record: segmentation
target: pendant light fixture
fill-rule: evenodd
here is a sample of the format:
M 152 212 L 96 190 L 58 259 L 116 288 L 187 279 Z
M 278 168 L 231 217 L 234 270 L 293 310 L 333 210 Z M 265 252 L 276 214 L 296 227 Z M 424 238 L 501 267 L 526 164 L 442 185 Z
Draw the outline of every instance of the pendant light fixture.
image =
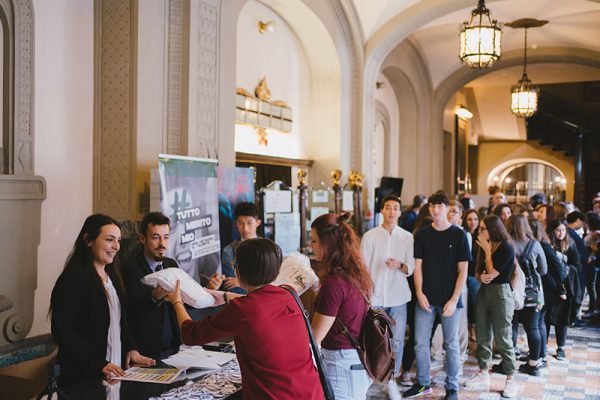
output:
M 498 24 L 497 20 L 492 20 L 489 9 L 486 8 L 484 0 L 479 0 L 477 8 L 472 11 L 470 21 L 462 23 L 459 35 L 459 58 L 471 68 L 483 69 L 488 68 L 494 65 L 501 55 L 501 28 Z
M 523 73 L 521 78 L 516 85 L 511 86 L 511 109 L 512 113 L 521 118 L 528 118 L 534 115 L 537 110 L 539 93 L 539 89 L 533 85 L 526 72 L 527 64 L 527 32 L 528 28 L 541 27 L 549 22 L 530 18 L 524 18 L 505 24 L 514 29 L 523 28 L 525 32 Z

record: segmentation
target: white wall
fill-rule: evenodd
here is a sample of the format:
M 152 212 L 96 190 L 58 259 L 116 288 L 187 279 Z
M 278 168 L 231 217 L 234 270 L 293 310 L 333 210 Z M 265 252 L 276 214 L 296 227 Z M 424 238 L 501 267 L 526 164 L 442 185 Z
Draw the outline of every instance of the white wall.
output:
M 47 198 L 42 204 L 41 243 L 38 249 L 38 286 L 35 296 L 34 322 L 29 337 L 49 332 L 50 328 L 47 315 L 51 291 L 86 216 L 92 212 L 93 124 L 93 0 L 34 0 L 35 33 L 34 44 L 35 75 L 34 80 L 35 90 L 34 97 L 35 173 L 44 177 L 47 183 Z
M 389 139 L 388 148 L 384 149 L 384 154 L 373 154 L 382 161 L 387 158 L 386 163 L 388 167 L 384 172 L 384 176 L 391 176 L 398 177 L 399 165 L 399 160 L 398 153 L 400 132 L 400 120 L 399 107 L 394 89 L 389 81 L 384 75 L 380 74 L 378 81 L 383 83 L 384 86 L 375 91 L 374 98 L 382 103 L 385 107 L 388 113 L 389 119 Z M 376 181 L 376 185 L 379 185 L 379 181 Z
M 248 1 L 239 14 L 237 27 L 236 86 L 253 93 L 260 80 L 265 76 L 272 100 L 282 100 L 291 107 L 293 114 L 292 132 L 288 133 L 270 132 L 268 136 L 268 147 L 260 146 L 252 128 L 241 126 L 236 126 L 235 141 L 235 151 L 292 158 L 304 158 L 308 157 L 307 142 L 304 137 L 308 132 L 310 116 L 308 112 L 309 104 L 310 78 L 303 50 L 286 22 L 270 9 L 255 1 Z M 258 21 L 272 21 L 276 23 L 275 32 L 258 33 Z

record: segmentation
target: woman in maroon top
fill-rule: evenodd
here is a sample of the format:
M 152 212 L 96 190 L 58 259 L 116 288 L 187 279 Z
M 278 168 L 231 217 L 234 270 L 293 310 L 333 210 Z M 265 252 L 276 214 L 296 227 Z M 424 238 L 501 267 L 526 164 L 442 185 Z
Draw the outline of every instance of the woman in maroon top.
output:
M 182 303 L 178 287 L 166 297 L 174 306 L 181 329 L 182 339 L 186 345 L 201 345 L 224 337 L 233 336 L 235 341 L 236 353 L 242 376 L 242 391 L 244 399 L 295 399 L 322 400 L 324 397 L 318 373 L 313 362 L 304 318 L 293 297 L 286 290 L 269 284 L 277 277 L 281 263 L 281 251 L 277 245 L 268 239 L 259 238 L 242 241 L 236 251 L 235 269 L 241 286 L 248 291 L 248 295 L 234 299 L 218 313 L 201 321 L 192 321 Z M 223 296 L 233 296 L 230 292 Z
M 339 217 L 334 214 L 323 214 L 311 224 L 311 245 L 317 259 L 322 262 L 321 285 L 317 299 L 312 325 L 315 338 L 321 345 L 327 375 L 335 393 L 336 400 L 353 399 L 365 399 L 370 380 L 351 342 L 347 339 L 334 322 L 338 318 L 346 325 L 351 335 L 358 338 L 363 324 L 368 306 L 364 298 L 370 298 L 374 284 L 364 264 L 360 251 L 358 238 L 354 230 L 346 221 L 348 214 Z

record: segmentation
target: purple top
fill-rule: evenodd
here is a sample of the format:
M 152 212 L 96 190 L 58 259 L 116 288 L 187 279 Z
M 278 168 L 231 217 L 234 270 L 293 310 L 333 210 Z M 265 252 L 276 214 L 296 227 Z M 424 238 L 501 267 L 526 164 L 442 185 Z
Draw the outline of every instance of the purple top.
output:
M 316 312 L 326 316 L 337 317 L 346 325 L 350 333 L 353 337 L 358 338 L 360 332 L 367 312 L 367 304 L 359 289 L 354 286 L 345 278 L 337 275 L 331 275 L 327 277 L 322 285 L 316 300 Z M 344 335 L 335 322 L 322 342 L 322 348 L 330 350 L 349 349 L 354 349 L 353 345 Z

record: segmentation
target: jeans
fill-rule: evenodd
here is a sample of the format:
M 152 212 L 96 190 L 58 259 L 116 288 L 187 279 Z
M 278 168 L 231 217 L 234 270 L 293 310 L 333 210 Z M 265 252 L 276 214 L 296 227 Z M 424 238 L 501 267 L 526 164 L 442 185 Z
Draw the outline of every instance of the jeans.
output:
M 430 372 L 430 340 L 433 326 L 436 315 L 440 315 L 444 341 L 444 345 L 446 352 L 445 367 L 446 377 L 445 386 L 446 390 L 451 389 L 458 390 L 458 375 L 461 362 L 459 348 L 459 326 L 462 309 L 457 308 L 452 316 L 448 317 L 442 317 L 443 307 L 435 306 L 430 306 L 431 312 L 424 310 L 417 304 L 415 308 L 415 349 L 417 364 L 417 376 L 419 384 L 425 386 L 429 386 L 431 381 Z
M 540 322 L 541 312 L 536 309 L 536 307 L 526 307 L 519 311 L 519 320 L 523 325 L 526 333 L 529 350 L 529 360 L 535 361 L 539 359 L 541 348 L 541 336 L 539 328 Z
M 334 392 L 336 400 L 362 400 L 366 399 L 366 394 L 371 382 L 361 362 L 356 350 L 352 349 L 346 349 L 334 350 L 322 349 L 325 372 L 330 382 Z
M 393 335 L 393 343 L 396 360 L 394 371 L 395 375 L 399 373 L 403 356 L 404 342 L 406 329 L 407 313 L 407 303 L 402 305 L 389 307 L 384 307 L 376 306 L 375 308 L 382 310 L 387 313 L 390 317 L 396 321 L 396 324 L 391 326 L 391 330 Z
M 599 274 L 595 267 L 591 264 L 586 268 L 584 268 L 585 272 L 586 282 L 586 286 L 589 296 L 589 306 L 588 311 L 594 311 L 599 309 L 600 305 L 598 302 L 598 291 L 597 293 L 599 282 Z
M 545 317 L 547 309 L 545 305 L 540 312 L 539 322 L 538 324 L 538 328 L 540 332 L 541 343 L 540 350 L 540 359 L 545 359 L 547 352 L 547 346 L 548 334 L 546 326 L 546 321 Z
M 567 326 L 566 322 L 560 321 L 556 321 L 555 328 L 556 341 L 558 347 L 564 347 L 566 343 L 567 331 Z M 549 337 L 550 327 L 553 323 L 552 322 L 552 314 L 556 313 L 556 309 L 561 305 L 557 304 L 552 304 L 547 307 L 545 318 L 546 332 L 547 337 Z
M 515 369 L 515 357 L 513 345 L 511 338 L 512 322 L 514 310 L 514 299 L 510 285 L 508 284 L 491 284 L 483 285 L 479 291 L 477 297 L 476 323 L 477 345 L 477 355 L 479 366 L 482 371 L 487 371 L 492 359 L 492 340 L 495 340 L 497 350 L 502 357 L 503 368 L 507 375 L 512 375 Z

